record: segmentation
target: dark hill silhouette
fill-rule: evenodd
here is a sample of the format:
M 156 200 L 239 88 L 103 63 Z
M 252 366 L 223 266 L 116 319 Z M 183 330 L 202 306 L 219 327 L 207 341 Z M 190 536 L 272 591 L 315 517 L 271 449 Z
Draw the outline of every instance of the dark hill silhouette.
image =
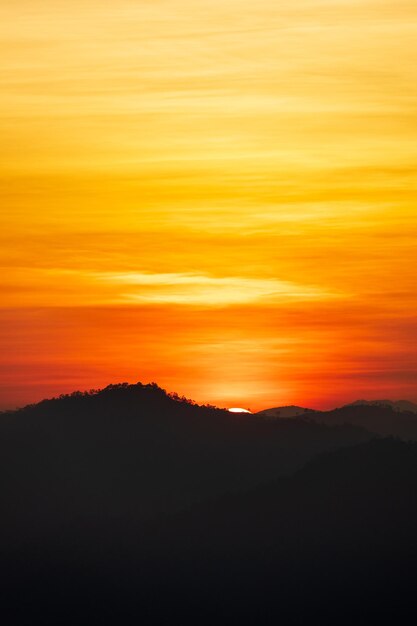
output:
M 322 455 L 309 463 L 298 473 L 248 493 L 222 499 L 208 506 L 201 506 L 172 520 L 155 531 L 155 538 L 147 543 L 147 550 L 154 554 L 160 545 L 173 546 L 161 556 L 161 561 L 181 571 L 176 587 L 168 586 L 176 599 L 193 588 L 194 606 L 208 605 L 210 596 L 222 599 L 211 619 L 216 622 L 216 611 L 256 623 L 275 619 L 287 623 L 359 623 L 363 624 L 404 623 L 414 612 L 414 596 L 417 576 L 417 445 L 388 439 L 371 442 Z M 197 569 L 201 576 L 198 585 L 192 585 Z M 172 541 L 179 536 L 187 540 Z
M 259 417 L 266 418 L 274 419 L 279 418 L 283 418 L 298 417 L 310 412 L 312 410 L 310 409 L 292 405 L 286 406 L 275 407 L 268 409 L 263 410 L 256 413 Z
M 392 407 L 394 411 L 401 412 L 408 412 L 417 413 L 417 404 L 406 400 L 393 401 L 385 399 L 381 400 L 358 400 L 354 402 L 347 405 L 348 406 L 362 405 L 363 406 L 369 405 L 382 406 L 388 406 Z
M 417 440 L 417 413 L 405 410 L 399 411 L 393 406 L 386 404 L 376 404 L 372 403 L 368 404 L 355 403 L 329 411 L 314 411 L 308 413 L 308 417 L 318 423 L 330 425 L 335 425 L 350 424 L 361 427 L 384 436 L 394 436 L 402 438 L 406 440 Z
M 246 493 L 228 495 L 194 506 L 190 510 L 162 518 L 136 533 L 124 533 L 115 550 L 114 544 L 104 543 L 102 551 L 93 552 L 91 546 L 57 546 L 41 551 L 30 560 L 24 552 L 16 552 L 8 563 L 7 579 L 2 586 L 9 607 L 17 599 L 12 608 L 20 623 L 33 623 L 35 615 L 42 614 L 43 623 L 78 624 L 104 623 L 179 624 L 336 624 L 412 624 L 417 574 L 417 445 L 390 439 L 381 439 L 320 455 L 292 476 L 285 476 Z
M 296 469 L 318 452 L 367 440 L 373 435 L 363 430 L 349 426 L 329 427 L 303 421 L 284 420 L 278 423 L 263 423 L 250 414 L 234 414 L 209 406 L 200 406 L 176 395 L 169 395 L 155 384 L 145 385 L 112 385 L 100 391 L 80 392 L 32 405 L 15 412 L 0 415 L 0 479 L 4 511 L 0 524 L 16 537 L 21 526 L 21 536 L 41 536 L 65 527 L 94 528 L 111 520 L 124 519 L 133 524 L 160 513 L 176 510 L 202 499 L 231 491 L 245 490 L 281 474 Z
M 256 414 L 259 418 L 278 420 L 283 417 L 300 416 L 318 423 L 335 426 L 336 425 L 351 424 L 384 436 L 393 436 L 402 438 L 406 440 L 417 440 L 417 406 L 407 401 L 392 402 L 387 400 L 375 401 L 366 401 L 361 400 L 329 411 L 320 411 L 298 407 L 279 407 L 263 410 Z

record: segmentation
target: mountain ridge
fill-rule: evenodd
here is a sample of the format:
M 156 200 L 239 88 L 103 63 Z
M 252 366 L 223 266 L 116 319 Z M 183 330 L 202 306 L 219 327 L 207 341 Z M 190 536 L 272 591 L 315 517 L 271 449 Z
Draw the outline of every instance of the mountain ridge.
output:
M 4 488 L 4 514 L 1 524 L 7 524 L 12 536 L 16 519 L 20 519 L 29 536 L 42 532 L 46 525 L 68 524 L 72 520 L 89 520 L 89 524 L 101 524 L 105 515 L 122 517 L 127 516 L 138 523 L 159 514 L 187 506 L 196 501 L 230 491 L 241 491 L 298 468 L 318 452 L 346 445 L 352 445 L 373 438 L 374 434 L 362 428 L 343 424 L 332 426 L 292 419 L 275 422 L 262 421 L 251 414 L 235 414 L 210 406 L 201 406 L 175 394 L 168 394 L 155 384 L 145 385 L 124 383 L 88 392 L 76 392 L 0 415 L 0 482 Z M 25 501 L 16 500 L 16 493 L 27 493 Z M 38 507 L 39 497 L 44 503 L 43 507 Z
M 295 405 L 284 405 L 286 406 L 274 407 L 262 410 L 255 414 L 262 417 L 271 418 L 283 418 L 298 417 L 310 412 L 312 409 L 302 407 Z
M 394 436 L 413 440 L 417 439 L 417 406 L 408 401 L 364 401 L 360 400 L 331 410 L 321 411 L 294 407 L 294 417 L 329 425 L 352 424 L 383 436 Z M 284 407 L 281 415 L 281 407 L 271 408 L 255 414 L 263 419 L 274 421 L 282 419 L 288 407 Z M 295 409 L 302 411 L 297 416 Z M 416 411 L 409 409 L 415 406 Z
M 351 624 L 359 614 L 367 625 L 380 622 L 388 613 L 385 598 L 395 607 L 389 623 L 399 623 L 398 607 L 414 606 L 417 553 L 416 536 L 417 444 L 378 436 L 371 427 L 389 428 L 417 420 L 415 414 L 394 412 L 390 406 L 352 406 L 329 412 L 313 412 L 281 419 L 261 419 L 255 414 L 236 414 L 168 393 L 155 384 L 120 384 L 88 392 L 76 392 L 0 415 L 0 493 L 3 501 L 0 522 L 0 601 L 5 624 L 33 624 L 39 616 L 43 624 L 145 624 L 222 624 L 238 623 L 297 625 L 317 620 L 322 624 Z
M 383 400 L 365 400 L 361 399 L 344 406 L 390 406 L 394 411 L 401 412 L 410 412 L 417 413 L 417 404 L 407 400 L 402 400 L 394 401 L 385 399 Z

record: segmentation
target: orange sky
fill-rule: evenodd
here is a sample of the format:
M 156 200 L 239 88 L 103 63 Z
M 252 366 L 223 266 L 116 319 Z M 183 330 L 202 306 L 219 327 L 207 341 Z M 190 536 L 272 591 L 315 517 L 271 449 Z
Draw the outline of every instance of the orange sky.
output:
M 285 4 L 270 0 L 121 0 L 115 1 L 5 0 L 0 6 L 1 111 L 1 209 L 0 408 L 14 407 L 51 395 L 124 381 L 154 382 L 202 402 L 256 409 L 294 403 L 321 408 L 360 398 L 390 397 L 417 400 L 416 309 L 417 224 L 415 170 L 417 151 L 417 5 L 403 0 L 294 0 Z

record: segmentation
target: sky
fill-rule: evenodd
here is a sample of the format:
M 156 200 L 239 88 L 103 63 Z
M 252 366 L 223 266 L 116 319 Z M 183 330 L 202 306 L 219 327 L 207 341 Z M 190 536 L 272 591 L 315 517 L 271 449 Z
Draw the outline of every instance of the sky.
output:
M 203 403 L 258 409 L 290 403 L 324 409 L 360 398 L 417 399 L 416 312 L 417 247 L 416 172 L 417 142 L 417 5 L 414 1 L 392 0 L 227 0 L 19 0 L 3 0 L 0 7 L 0 45 L 2 97 L 0 104 L 1 283 L 0 324 L 0 408 L 12 408 L 55 395 L 125 381 L 156 382 L 165 388 Z

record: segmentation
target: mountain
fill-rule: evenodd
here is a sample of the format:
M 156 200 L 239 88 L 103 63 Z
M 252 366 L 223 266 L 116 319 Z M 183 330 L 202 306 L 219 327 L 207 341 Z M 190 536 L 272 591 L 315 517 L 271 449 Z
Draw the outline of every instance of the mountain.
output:
M 258 417 L 274 420 L 287 419 L 295 417 L 314 422 L 331 426 L 349 424 L 360 427 L 383 436 L 394 436 L 406 439 L 417 440 L 417 405 L 407 401 L 401 401 L 377 400 L 373 401 L 359 400 L 350 404 L 328 411 L 318 411 L 294 406 L 271 408 L 255 413 Z
M 308 418 L 317 423 L 332 425 L 336 425 L 349 424 L 364 428 L 368 430 L 383 436 L 393 436 L 402 438 L 406 440 L 417 440 L 417 414 L 410 411 L 399 411 L 394 407 L 389 404 L 377 404 L 371 403 L 367 404 L 357 403 L 346 406 L 329 411 L 315 412 L 309 412 Z
M 11 555 L 3 555 L 2 566 L 6 571 L 0 593 L 4 594 L 2 612 L 6 623 L 33 623 L 36 616 L 42 615 L 42 623 L 79 624 L 211 624 L 304 624 L 309 623 L 378 625 L 382 623 L 408 624 L 415 609 L 415 585 L 417 578 L 417 541 L 415 531 L 417 520 L 417 445 L 390 439 L 379 439 L 319 455 L 291 476 L 284 476 L 244 493 L 224 495 L 175 514 L 161 517 L 139 530 L 117 531 L 112 538 L 96 539 L 96 545 L 59 542 L 22 548 Z
M 291 405 L 289 406 L 284 406 L 267 409 L 257 412 L 256 415 L 270 419 L 298 417 L 310 412 L 312 410 L 297 406 Z
M 325 623 L 352 624 L 406 623 L 405 616 L 414 612 L 414 593 L 417 576 L 417 540 L 415 532 L 417 521 L 417 445 L 385 438 L 321 455 L 292 476 L 285 477 L 247 493 L 223 498 L 209 505 L 203 505 L 173 518 L 153 529 L 146 541 L 145 554 L 159 553 L 158 568 L 176 571 L 176 583 L 169 582 L 165 589 L 184 602 L 192 588 L 192 599 L 187 606 L 204 607 L 213 611 L 210 623 L 218 623 L 218 615 L 228 615 L 247 623 Z M 165 585 L 156 571 L 151 586 L 157 581 Z M 161 554 L 160 545 L 171 546 Z
M 224 493 L 245 490 L 298 468 L 319 452 L 368 440 L 375 436 L 361 428 L 342 425 L 333 427 L 297 420 L 261 421 L 251 414 L 235 414 L 209 406 L 199 406 L 184 398 L 168 394 L 155 384 L 145 385 L 114 384 L 102 390 L 74 394 L 44 401 L 17 411 L 0 414 L 0 483 L 3 511 L 0 521 L 0 541 L 35 538 L 67 529 L 70 534 L 78 527 L 84 534 L 89 529 L 108 526 L 112 519 L 115 524 L 121 519 L 133 526 L 159 514 L 178 510 L 198 501 Z
M 417 574 L 417 444 L 377 437 L 372 430 L 413 431 L 416 414 L 395 412 L 391 406 L 350 406 L 328 412 L 309 412 L 289 418 L 259 419 L 259 415 L 233 413 L 210 406 L 200 406 L 155 385 L 125 384 L 63 396 L 0 415 L 0 492 L 2 507 L 0 519 L 0 614 L 6 624 L 105 624 L 228 624 L 232 622 L 255 624 L 357 624 L 406 623 L 406 611 L 413 607 Z
M 417 413 L 417 404 L 409 401 L 403 400 L 398 401 L 384 400 L 373 400 L 369 401 L 365 400 L 358 400 L 345 406 L 382 406 L 380 407 L 390 406 L 394 411 L 399 412 L 408 412 Z

